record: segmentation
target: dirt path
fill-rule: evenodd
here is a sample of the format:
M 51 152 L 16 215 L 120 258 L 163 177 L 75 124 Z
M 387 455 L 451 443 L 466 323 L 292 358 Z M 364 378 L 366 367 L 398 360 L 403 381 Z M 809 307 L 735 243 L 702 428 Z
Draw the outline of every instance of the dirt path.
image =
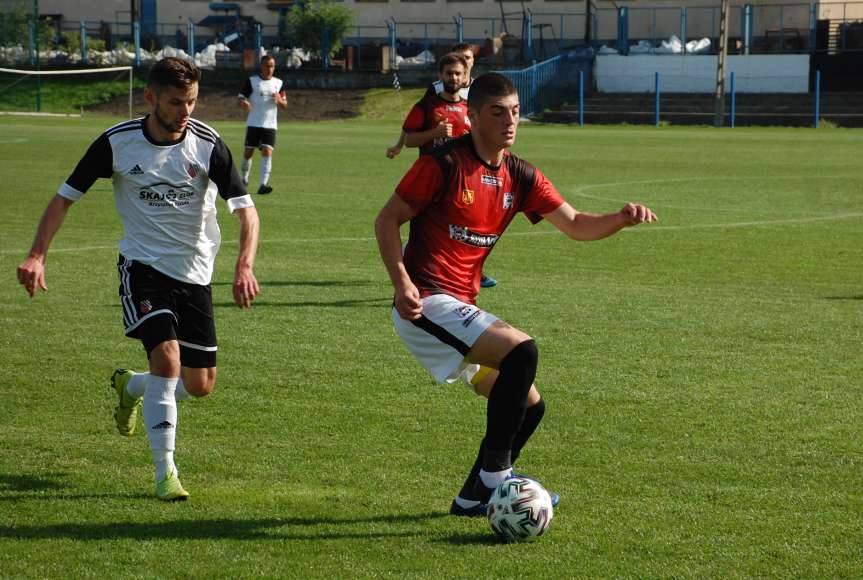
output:
M 329 91 L 311 90 L 287 91 L 288 109 L 279 113 L 280 121 L 313 121 L 351 118 L 359 115 L 363 91 L 355 90 Z M 237 106 L 237 92 L 203 87 L 199 99 L 194 116 L 204 122 L 213 121 L 232 120 L 241 121 L 245 119 L 245 113 Z M 86 110 L 118 116 L 125 116 L 128 110 L 128 97 L 122 97 L 105 104 L 89 108 Z M 149 109 L 143 98 L 143 91 L 136 91 L 134 95 L 133 112 L 135 116 L 145 115 Z

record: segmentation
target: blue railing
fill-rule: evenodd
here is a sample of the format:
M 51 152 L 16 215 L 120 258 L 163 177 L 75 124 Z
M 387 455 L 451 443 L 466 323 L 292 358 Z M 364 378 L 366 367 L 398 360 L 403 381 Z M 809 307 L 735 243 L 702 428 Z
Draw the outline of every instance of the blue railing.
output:
M 495 71 L 508 77 L 516 87 L 519 97 L 521 112 L 523 116 L 535 115 L 547 108 L 557 106 L 576 91 L 581 94 L 585 85 L 590 87 L 591 81 L 590 77 L 592 70 L 592 56 L 565 55 L 561 54 L 521 70 L 505 70 Z

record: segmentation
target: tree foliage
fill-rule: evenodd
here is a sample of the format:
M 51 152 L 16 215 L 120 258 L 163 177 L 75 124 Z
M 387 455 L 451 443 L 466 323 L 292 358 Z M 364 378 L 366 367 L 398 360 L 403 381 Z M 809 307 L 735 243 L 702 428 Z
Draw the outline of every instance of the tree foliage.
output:
M 333 55 L 341 49 L 343 39 L 347 33 L 353 26 L 353 13 L 347 6 L 334 4 L 331 0 L 314 0 L 304 5 L 298 4 L 293 7 L 288 16 L 288 24 L 290 28 L 290 32 L 295 42 L 307 50 L 321 52 L 324 40 L 325 30 L 329 30 L 329 56 Z

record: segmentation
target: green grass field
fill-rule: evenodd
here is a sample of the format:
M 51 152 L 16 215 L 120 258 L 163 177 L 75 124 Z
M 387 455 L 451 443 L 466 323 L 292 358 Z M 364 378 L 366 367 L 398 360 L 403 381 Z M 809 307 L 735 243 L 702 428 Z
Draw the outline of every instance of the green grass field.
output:
M 0 330 L 0 577 L 414 577 L 418 578 L 777 577 L 859 578 L 863 569 L 863 355 L 863 217 L 860 167 L 863 133 L 849 130 L 662 128 L 523 126 L 515 151 L 542 168 L 575 207 L 589 211 L 614 211 L 629 199 L 653 206 L 662 220 L 596 243 L 569 242 L 547 225 L 516 220 L 486 264 L 500 286 L 481 292 L 479 305 L 535 336 L 542 355 L 537 380 L 548 406 L 546 418 L 517 466 L 563 496 L 547 535 L 534 545 L 498 545 L 484 521 L 450 518 L 447 509 L 473 459 L 484 422 L 484 404 L 461 386 L 437 387 L 395 337 L 389 317 L 391 290 L 373 239 L 372 220 L 414 158 L 412 151 L 391 162 L 382 154 L 399 132 L 395 120 L 282 125 L 272 181 L 276 193 L 256 200 L 263 223 L 257 270 L 263 293 L 251 312 L 232 306 L 230 287 L 237 234 L 236 221 L 219 201 L 224 241 L 213 284 L 220 341 L 219 381 L 213 397 L 181 405 L 177 458 L 192 501 L 167 505 L 154 500 L 147 438 L 124 439 L 115 433 L 108 379 L 114 366 L 144 367 L 146 358 L 138 343 L 124 338 L 117 296 L 116 243 L 121 233 L 108 180 L 101 180 L 69 214 L 48 258 L 48 293 L 29 300 L 13 273 L 27 252 L 40 212 L 92 140 L 116 120 L 100 118 L 58 120 L 0 117 L 0 204 Z M 214 123 L 237 154 L 243 141 L 241 124 Z

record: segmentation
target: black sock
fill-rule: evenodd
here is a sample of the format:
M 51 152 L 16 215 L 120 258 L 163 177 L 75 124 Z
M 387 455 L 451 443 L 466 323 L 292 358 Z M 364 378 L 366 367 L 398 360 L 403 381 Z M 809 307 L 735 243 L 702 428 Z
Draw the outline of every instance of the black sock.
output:
M 487 408 L 487 425 L 484 443 L 482 469 L 491 472 L 501 471 L 511 467 L 511 453 L 515 438 L 524 420 L 527 406 L 527 396 L 535 378 L 538 359 L 538 353 L 534 340 L 528 340 L 513 348 L 501 362 L 498 377 L 490 393 Z
M 544 400 L 540 399 L 539 403 L 527 408 L 523 422 L 514 440 L 511 456 L 512 463 L 514 464 L 518 458 L 522 449 L 533 434 L 544 416 L 545 410 L 545 405 Z
M 544 400 L 541 399 L 537 404 L 527 408 L 522 425 L 514 440 L 512 452 L 512 463 L 515 463 L 523 447 L 535 431 L 544 416 L 545 408 Z M 476 495 L 474 487 L 479 479 L 479 472 L 482 467 L 485 439 L 483 439 L 478 452 L 476 460 L 459 493 L 460 498 L 472 500 L 482 501 L 482 498 L 475 497 Z

